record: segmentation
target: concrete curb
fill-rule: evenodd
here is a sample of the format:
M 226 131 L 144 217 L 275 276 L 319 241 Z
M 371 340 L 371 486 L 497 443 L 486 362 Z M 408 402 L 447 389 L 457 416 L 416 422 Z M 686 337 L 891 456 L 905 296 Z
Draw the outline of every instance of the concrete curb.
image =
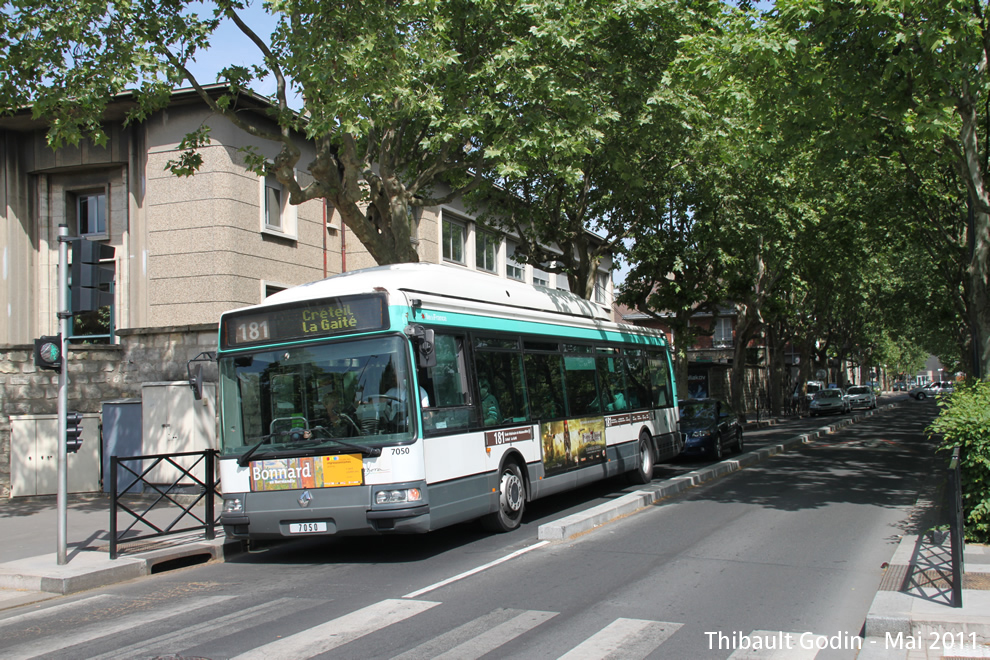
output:
M 222 538 L 211 541 L 189 542 L 110 560 L 107 551 L 84 550 L 69 556 L 66 565 L 58 565 L 55 553 L 0 564 L 0 588 L 21 591 L 37 591 L 64 595 L 126 581 L 155 573 L 157 567 L 170 562 L 179 562 L 185 565 L 223 560 L 239 553 L 243 544 L 237 541 L 228 541 Z
M 962 608 L 954 608 L 950 606 L 947 592 L 941 587 L 928 589 L 882 590 L 878 591 L 871 605 L 864 624 L 864 637 L 869 638 L 907 637 L 920 638 L 926 644 L 931 641 L 931 634 L 951 633 L 975 636 L 978 644 L 985 644 L 990 638 L 990 591 L 967 589 L 962 589 Z M 888 571 L 904 570 L 905 574 L 915 570 L 915 557 L 919 539 L 918 535 L 905 535 L 900 541 L 887 567 Z M 987 555 L 987 548 L 981 547 L 966 548 L 967 567 L 970 559 L 976 559 L 978 554 Z M 972 562 L 973 566 L 967 569 L 967 573 L 986 573 L 990 564 Z
M 688 489 L 759 463 L 775 455 L 785 452 L 798 445 L 807 443 L 879 412 L 895 408 L 897 404 L 889 404 L 836 422 L 805 434 L 801 434 L 774 445 L 770 445 L 664 481 L 645 490 L 639 490 L 579 513 L 542 525 L 538 529 L 539 540 L 557 541 L 564 540 L 651 505 L 665 498 L 679 493 Z

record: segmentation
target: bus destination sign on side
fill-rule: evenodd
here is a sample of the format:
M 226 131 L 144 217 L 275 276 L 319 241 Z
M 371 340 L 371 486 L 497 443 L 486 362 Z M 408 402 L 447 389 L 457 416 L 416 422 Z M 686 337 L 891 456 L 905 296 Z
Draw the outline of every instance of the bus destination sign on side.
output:
M 225 315 L 221 328 L 221 347 L 234 348 L 250 345 L 372 331 L 384 329 L 387 324 L 387 307 L 384 295 L 373 295 L 332 298 L 271 308 L 261 312 L 255 310 L 243 313 L 233 313 Z

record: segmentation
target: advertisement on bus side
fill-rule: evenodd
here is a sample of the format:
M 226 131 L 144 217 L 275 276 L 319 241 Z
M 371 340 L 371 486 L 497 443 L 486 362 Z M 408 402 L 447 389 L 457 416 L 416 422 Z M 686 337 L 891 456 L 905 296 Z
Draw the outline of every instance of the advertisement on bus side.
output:
M 586 466 L 605 462 L 606 456 L 605 421 L 603 417 L 577 418 L 551 422 L 541 424 L 541 433 L 544 469 L 547 476 Z

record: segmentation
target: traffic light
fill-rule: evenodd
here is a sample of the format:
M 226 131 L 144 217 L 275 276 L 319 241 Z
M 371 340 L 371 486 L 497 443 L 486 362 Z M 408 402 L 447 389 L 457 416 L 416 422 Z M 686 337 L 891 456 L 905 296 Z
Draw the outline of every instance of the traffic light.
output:
M 79 412 L 69 411 L 66 414 L 66 451 L 69 453 L 76 453 L 81 446 L 82 442 L 81 434 L 83 429 L 82 426 L 83 415 Z
M 70 274 L 70 311 L 74 314 L 92 311 L 113 304 L 113 293 L 109 286 L 113 283 L 115 270 L 113 262 L 115 255 L 115 248 L 106 244 L 94 242 L 84 238 L 73 238 L 69 240 L 72 255 Z
M 45 336 L 35 339 L 34 358 L 35 366 L 40 369 L 45 369 L 60 372 L 62 364 L 62 344 L 61 335 L 55 336 Z

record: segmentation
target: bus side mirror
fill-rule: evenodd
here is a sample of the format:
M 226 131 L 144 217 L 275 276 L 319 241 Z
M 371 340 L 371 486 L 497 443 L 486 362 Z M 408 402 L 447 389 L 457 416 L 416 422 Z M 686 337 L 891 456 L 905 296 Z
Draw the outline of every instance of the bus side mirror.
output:
M 417 368 L 428 368 L 436 366 L 435 338 L 435 334 L 434 330 L 426 328 L 418 324 L 411 324 L 405 328 L 405 333 L 413 343 L 416 348 L 417 354 Z
M 193 392 L 194 400 L 202 400 L 203 384 L 203 375 L 202 364 L 197 364 L 193 368 L 193 364 L 198 362 L 213 361 L 217 358 L 213 352 L 203 352 L 187 362 L 187 370 L 188 382 Z
M 189 377 L 189 384 L 193 391 L 194 400 L 202 400 L 202 390 L 203 380 L 202 365 L 197 364 L 193 370 Z

